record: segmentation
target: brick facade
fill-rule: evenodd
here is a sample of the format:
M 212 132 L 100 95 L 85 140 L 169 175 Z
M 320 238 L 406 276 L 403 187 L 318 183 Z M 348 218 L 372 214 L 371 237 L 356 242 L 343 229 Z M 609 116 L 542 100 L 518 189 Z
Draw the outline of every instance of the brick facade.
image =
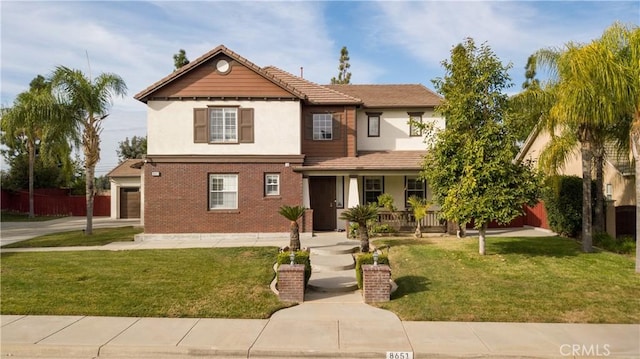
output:
M 278 269 L 278 287 L 279 297 L 282 301 L 299 302 L 304 302 L 304 296 L 305 287 L 304 282 L 304 272 L 305 266 L 300 264 L 292 265 L 281 265 Z
M 290 222 L 277 213 L 281 205 L 302 205 L 302 175 L 293 171 L 291 165 L 287 166 L 283 163 L 242 163 L 152 162 L 145 165 L 145 197 L 144 201 L 145 233 L 153 234 L 172 233 L 261 233 L 288 232 Z M 238 174 L 238 208 L 234 210 L 209 210 L 209 174 Z M 271 174 L 280 173 L 280 196 L 265 196 L 265 177 L 266 173 Z M 306 223 L 301 230 L 311 232 L 311 224 Z
M 363 277 L 363 294 L 365 303 L 385 302 L 390 300 L 391 287 L 390 280 L 391 273 L 389 265 L 362 265 Z

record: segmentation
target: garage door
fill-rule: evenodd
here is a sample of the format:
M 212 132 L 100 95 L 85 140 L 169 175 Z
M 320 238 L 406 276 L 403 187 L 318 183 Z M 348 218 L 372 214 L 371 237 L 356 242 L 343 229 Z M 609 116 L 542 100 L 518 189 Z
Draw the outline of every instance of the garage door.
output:
M 120 218 L 140 218 L 140 188 L 120 188 Z

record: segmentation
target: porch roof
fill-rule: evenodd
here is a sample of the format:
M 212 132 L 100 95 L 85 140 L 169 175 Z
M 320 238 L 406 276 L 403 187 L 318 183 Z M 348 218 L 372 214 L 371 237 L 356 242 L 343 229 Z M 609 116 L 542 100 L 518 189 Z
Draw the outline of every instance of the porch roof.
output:
M 417 171 L 422 169 L 422 160 L 427 151 L 360 151 L 357 157 L 341 157 L 337 158 L 315 157 L 306 157 L 303 166 L 295 168 L 296 171 L 318 170 L 331 171 L 360 170 L 408 170 Z

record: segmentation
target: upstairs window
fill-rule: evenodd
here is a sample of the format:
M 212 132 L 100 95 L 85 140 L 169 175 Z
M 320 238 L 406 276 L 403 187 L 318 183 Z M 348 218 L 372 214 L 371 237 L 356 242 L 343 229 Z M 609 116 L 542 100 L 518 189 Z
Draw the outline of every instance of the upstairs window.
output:
M 368 118 L 368 137 L 379 137 L 380 135 L 380 117 L 381 113 L 373 113 L 367 112 Z
M 234 143 L 237 142 L 237 108 L 211 108 L 209 112 L 210 119 L 209 123 L 210 125 L 210 142 L 214 143 L 225 142 L 230 142 Z
M 422 118 L 423 112 L 410 112 L 408 113 L 409 117 L 409 121 L 410 127 L 409 132 L 410 136 L 422 136 L 422 130 L 420 126 L 415 124 L 422 124 Z
M 313 114 L 313 140 L 333 140 L 333 116 L 330 114 Z

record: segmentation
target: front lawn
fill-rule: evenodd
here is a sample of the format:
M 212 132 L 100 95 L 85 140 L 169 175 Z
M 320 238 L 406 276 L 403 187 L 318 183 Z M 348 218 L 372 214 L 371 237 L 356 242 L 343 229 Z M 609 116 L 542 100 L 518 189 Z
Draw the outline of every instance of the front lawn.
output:
M 63 247 L 86 246 L 100 246 L 114 242 L 130 241 L 134 241 L 134 235 L 143 232 L 143 227 L 129 227 L 111 228 L 105 228 L 93 229 L 93 235 L 85 235 L 84 231 L 80 230 L 50 234 L 37 237 L 31 239 L 10 244 L 4 246 L 1 248 L 23 248 L 46 247 Z
M 169 250 L 107 251 L 16 253 L 3 253 L 1 271 L 2 314 L 123 316 L 132 317 L 179 317 L 268 318 L 274 311 L 286 307 L 270 289 L 269 285 L 274 276 L 273 268 L 278 248 L 252 248 L 183 249 Z
M 437 321 L 538 322 L 623 323 L 640 323 L 640 275 L 634 273 L 634 257 L 604 252 L 585 254 L 580 251 L 580 245 L 573 240 L 557 237 L 539 238 L 487 238 L 487 256 L 479 256 L 477 238 L 460 239 L 391 239 L 375 241 L 378 246 L 389 244 L 393 278 L 399 286 L 391 301 L 378 306 L 395 312 L 402 320 Z

